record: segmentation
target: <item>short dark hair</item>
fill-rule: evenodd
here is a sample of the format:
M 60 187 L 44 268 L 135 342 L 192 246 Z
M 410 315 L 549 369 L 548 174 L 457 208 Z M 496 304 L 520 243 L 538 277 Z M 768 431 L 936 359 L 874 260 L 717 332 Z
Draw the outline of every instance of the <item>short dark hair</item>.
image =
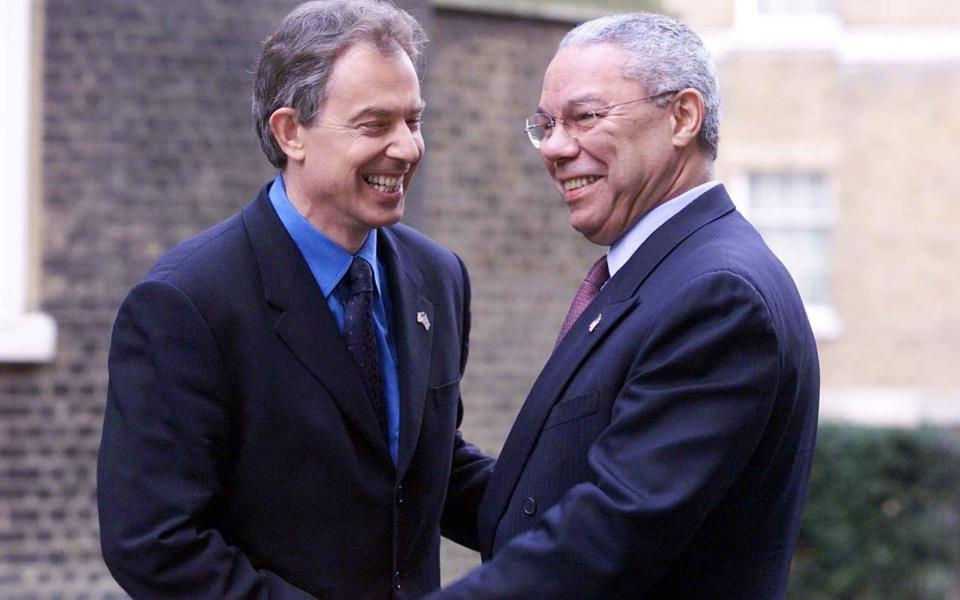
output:
M 275 32 L 266 40 L 256 68 L 253 90 L 252 114 L 262 151 L 276 168 L 283 168 L 288 160 L 273 136 L 269 122 L 271 115 L 280 107 L 290 107 L 296 110 L 300 122 L 308 126 L 315 120 L 326 97 L 326 86 L 335 61 L 347 48 L 359 42 L 372 42 L 384 53 L 404 52 L 411 60 L 419 76 L 422 70 L 422 49 L 426 39 L 423 28 L 413 17 L 387 0 L 316 0 L 301 4 L 285 17 Z

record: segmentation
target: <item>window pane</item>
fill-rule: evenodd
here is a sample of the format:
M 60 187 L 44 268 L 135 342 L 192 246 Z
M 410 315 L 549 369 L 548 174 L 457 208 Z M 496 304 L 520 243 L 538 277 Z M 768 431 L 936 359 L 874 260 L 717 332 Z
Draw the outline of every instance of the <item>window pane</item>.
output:
M 832 297 L 831 290 L 832 238 L 835 219 L 832 192 L 827 178 L 821 173 L 754 173 L 749 175 L 751 220 L 767 243 L 788 269 L 796 282 L 804 301 L 809 304 L 830 304 Z

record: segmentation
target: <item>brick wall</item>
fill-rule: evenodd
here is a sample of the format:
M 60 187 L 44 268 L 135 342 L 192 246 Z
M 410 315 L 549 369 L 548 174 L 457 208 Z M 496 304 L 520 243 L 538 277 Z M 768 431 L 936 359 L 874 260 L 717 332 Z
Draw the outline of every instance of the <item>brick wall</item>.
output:
M 428 111 L 425 129 L 427 156 L 419 184 L 424 188 L 425 215 L 420 228 L 461 255 L 469 268 L 473 287 L 473 321 L 470 362 L 463 387 L 467 411 L 464 430 L 487 451 L 498 451 L 519 406 L 549 353 L 562 319 L 584 272 L 602 251 L 586 242 L 569 227 L 566 208 L 551 183 L 539 157 L 523 133 L 523 121 L 538 105 L 542 73 L 568 25 L 441 10 L 436 16 L 427 95 Z
M 233 212 L 245 203 L 273 172 L 259 151 L 249 117 L 249 78 L 262 40 L 297 0 L 46 0 L 43 61 L 42 268 L 39 279 L 42 308 L 56 319 L 60 336 L 56 361 L 38 366 L 0 365 L 0 598 L 100 598 L 121 595 L 100 560 L 95 502 L 95 459 L 106 392 L 106 359 L 111 324 L 123 295 L 165 249 Z M 720 165 L 721 177 L 750 165 L 776 167 L 770 160 L 824 167 L 836 177 L 842 196 L 837 232 L 837 303 L 848 329 L 842 340 L 822 346 L 825 383 L 836 386 L 928 384 L 947 391 L 960 389 L 954 365 L 960 326 L 949 300 L 958 296 L 951 262 L 959 246 L 949 226 L 960 216 L 949 192 L 960 182 L 950 159 L 959 127 L 955 119 L 931 120 L 931 115 L 949 115 L 960 85 L 955 67 L 844 67 L 821 55 L 731 56 L 720 65 L 727 111 Z M 425 87 L 427 155 L 411 191 L 405 220 L 457 251 L 470 268 L 474 293 L 471 356 L 464 384 L 466 435 L 489 452 L 498 452 L 520 404 L 549 353 L 560 322 L 583 272 L 600 251 L 569 229 L 566 211 L 521 130 L 522 120 L 537 104 L 542 73 L 568 23 L 430 9 L 426 0 L 404 1 L 432 30 Z M 443 556 L 446 581 L 478 562 L 475 554 L 447 545 Z M 725 26 L 725 0 L 699 12 L 703 27 Z M 670 0 L 666 6 L 681 12 L 687 0 Z M 865 3 L 844 2 L 845 15 Z
M 426 158 L 418 185 L 424 188 L 422 230 L 460 254 L 470 270 L 473 292 L 473 322 L 469 364 L 462 387 L 465 405 L 464 434 L 488 452 L 497 453 L 529 388 L 549 354 L 560 324 L 583 274 L 602 251 L 585 241 L 568 226 L 567 211 L 549 179 L 537 153 L 530 145 L 522 129 L 523 121 L 538 105 L 543 71 L 568 23 L 516 19 L 472 13 L 443 10 L 436 13 L 427 87 Z M 476 555 L 449 544 L 444 563 L 445 580 L 477 563 Z
M 179 241 L 224 218 L 247 202 L 273 171 L 261 155 L 249 118 L 250 75 L 262 40 L 297 0 L 164 0 L 46 0 L 44 15 L 42 126 L 42 271 L 38 280 L 43 309 L 56 319 L 59 335 L 56 360 L 43 366 L 0 365 L 0 598 L 123 598 L 100 558 L 95 497 L 95 463 L 106 391 L 106 360 L 111 325 L 122 297 L 161 253 Z M 459 251 L 471 267 L 475 294 L 473 347 L 466 390 L 468 435 L 490 451 L 497 451 L 528 386 L 545 358 L 579 276 L 593 255 L 566 226 L 565 211 L 551 192 L 538 160 L 521 132 L 522 117 L 536 104 L 541 71 L 565 25 L 535 22 L 528 31 L 516 21 L 449 12 L 434 15 L 425 1 L 402 2 L 435 30 L 429 52 L 427 160 L 411 192 L 407 220 Z M 475 557 L 448 549 L 444 566 L 447 579 L 475 561 Z M 531 269 L 550 276 L 529 282 Z
M 95 463 L 106 391 L 106 359 L 112 322 L 122 297 L 164 249 L 228 215 L 247 201 L 272 171 L 259 150 L 249 117 L 250 74 L 262 40 L 295 0 L 177 0 L 151 1 L 103 0 L 48 0 L 45 4 L 42 117 L 43 130 L 41 227 L 43 242 L 40 294 L 43 309 L 57 320 L 59 338 L 56 361 L 40 366 L 0 365 L 0 598 L 109 597 L 118 593 L 100 558 L 95 500 Z

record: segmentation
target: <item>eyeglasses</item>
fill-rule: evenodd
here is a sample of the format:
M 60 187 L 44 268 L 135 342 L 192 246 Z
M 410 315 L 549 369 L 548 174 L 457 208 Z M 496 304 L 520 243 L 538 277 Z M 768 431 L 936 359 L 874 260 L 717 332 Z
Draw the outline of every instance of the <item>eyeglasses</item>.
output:
M 650 100 L 677 93 L 677 90 L 671 90 L 645 97 L 605 106 L 574 114 L 568 117 L 554 116 L 544 112 L 537 112 L 527 118 L 524 129 L 531 143 L 536 149 L 540 148 L 544 139 L 550 135 L 550 131 L 555 127 L 558 121 L 563 122 L 568 134 L 575 139 L 591 130 L 600 120 L 608 115 L 614 109 L 629 104 Z

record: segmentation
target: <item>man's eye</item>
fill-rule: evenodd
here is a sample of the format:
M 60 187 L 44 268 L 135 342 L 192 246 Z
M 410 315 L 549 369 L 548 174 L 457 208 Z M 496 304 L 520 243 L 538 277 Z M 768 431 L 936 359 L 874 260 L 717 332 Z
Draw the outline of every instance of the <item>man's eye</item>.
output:
M 371 122 L 361 123 L 358 127 L 362 132 L 374 134 L 386 132 L 389 128 L 389 124 L 385 122 L 375 121 L 377 122 Z
M 418 117 L 407 119 L 406 123 L 408 127 L 411 131 L 415 131 L 419 130 L 422 124 L 422 117 Z
M 548 116 L 543 114 L 539 114 L 530 120 L 534 126 L 542 127 L 544 129 L 550 129 L 553 125 L 552 119 Z
M 597 111 L 585 111 L 574 115 L 574 120 L 581 123 L 586 123 L 595 120 L 599 116 Z

